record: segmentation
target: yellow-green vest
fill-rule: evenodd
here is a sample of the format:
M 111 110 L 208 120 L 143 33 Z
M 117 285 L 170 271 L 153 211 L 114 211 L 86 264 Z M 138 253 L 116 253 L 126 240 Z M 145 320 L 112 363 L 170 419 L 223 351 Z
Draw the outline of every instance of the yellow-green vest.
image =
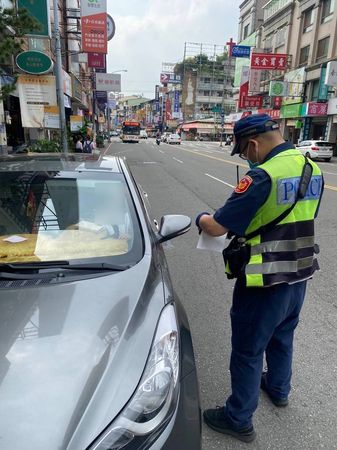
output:
M 309 278 L 319 268 L 315 253 L 314 230 L 314 219 L 320 200 L 323 187 L 323 177 L 319 168 L 314 162 L 309 161 L 313 169 L 313 174 L 305 198 L 299 200 L 293 210 L 278 224 L 270 231 L 262 232 L 245 243 L 251 245 L 251 256 L 243 274 L 247 287 L 265 287 L 284 282 L 290 283 Z M 268 174 L 272 182 L 271 191 L 266 201 L 257 212 L 246 230 L 246 236 L 266 225 L 275 219 L 292 205 L 296 199 L 297 191 L 305 160 L 302 154 L 297 149 L 290 149 L 280 153 L 258 166 Z

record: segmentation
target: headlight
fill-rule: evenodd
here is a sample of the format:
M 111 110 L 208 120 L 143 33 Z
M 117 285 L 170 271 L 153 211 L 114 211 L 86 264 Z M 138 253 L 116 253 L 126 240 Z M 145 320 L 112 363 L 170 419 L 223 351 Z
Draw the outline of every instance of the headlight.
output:
M 156 438 L 157 434 L 173 415 L 178 395 L 179 385 L 178 381 L 179 371 L 179 347 L 178 330 L 174 307 L 168 304 L 164 309 L 160 317 L 154 339 L 141 381 L 134 395 L 121 413 L 101 436 L 87 450 L 138 450 Z

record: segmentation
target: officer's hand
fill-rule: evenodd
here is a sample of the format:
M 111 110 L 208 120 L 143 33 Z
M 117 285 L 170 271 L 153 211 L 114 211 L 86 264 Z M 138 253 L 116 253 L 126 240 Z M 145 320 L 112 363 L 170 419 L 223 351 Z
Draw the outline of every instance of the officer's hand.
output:
M 202 230 L 200 227 L 199 222 L 200 224 L 200 220 L 203 215 L 209 215 L 211 214 L 207 212 L 203 212 L 201 213 L 196 217 L 195 221 L 195 225 L 196 225 L 198 229 L 198 233 L 201 234 Z

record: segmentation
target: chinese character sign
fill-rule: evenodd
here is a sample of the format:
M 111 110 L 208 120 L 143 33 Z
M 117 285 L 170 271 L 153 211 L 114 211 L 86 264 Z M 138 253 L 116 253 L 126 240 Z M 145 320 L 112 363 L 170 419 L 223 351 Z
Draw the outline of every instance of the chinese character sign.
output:
M 326 85 L 336 87 L 337 85 L 337 61 L 330 61 L 329 63 L 328 61 L 327 68 L 325 78 L 325 83 Z
M 97 68 L 104 69 L 105 67 L 105 55 L 101 53 L 88 53 L 88 67 L 93 68 Z
M 307 116 L 323 116 L 327 115 L 328 107 L 328 103 L 320 103 L 314 102 L 310 102 L 308 103 L 307 104 Z
M 179 113 L 180 107 L 180 93 L 177 89 L 174 93 L 174 113 Z
M 261 78 L 262 72 L 259 70 L 252 69 L 251 71 L 250 69 L 249 86 L 249 92 L 254 93 L 259 93 L 260 91 Z
M 251 66 L 250 64 L 251 69 L 264 70 L 286 70 L 287 54 L 272 54 L 256 53 L 252 53 L 251 58 Z
M 107 53 L 107 7 L 106 0 L 81 0 L 81 16 L 82 34 L 82 51 L 90 53 Z
M 240 86 L 239 97 L 239 109 L 243 109 L 244 107 L 244 98 L 249 95 L 248 94 L 249 83 L 248 81 L 244 83 Z
M 100 91 L 115 92 L 120 92 L 121 90 L 121 75 L 119 74 L 100 73 L 96 73 L 96 90 Z

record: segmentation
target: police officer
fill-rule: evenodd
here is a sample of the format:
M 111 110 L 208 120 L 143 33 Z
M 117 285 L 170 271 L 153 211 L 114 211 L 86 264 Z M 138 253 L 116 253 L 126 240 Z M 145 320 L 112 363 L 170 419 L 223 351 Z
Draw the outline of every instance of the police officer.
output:
M 236 278 L 231 311 L 232 347 L 230 366 L 232 392 L 223 407 L 205 410 L 203 414 L 206 424 L 214 430 L 234 437 L 245 442 L 251 442 L 255 437 L 252 418 L 258 403 L 260 386 L 276 407 L 287 407 L 292 370 L 293 337 L 305 295 L 307 281 L 319 267 L 315 255 L 318 251 L 314 241 L 314 220 L 317 214 L 324 186 L 322 173 L 316 164 L 305 159 L 300 152 L 282 138 L 278 124 L 265 114 L 258 114 L 249 116 L 236 122 L 234 129 L 235 140 L 232 155 L 237 154 L 249 163 L 250 169 L 241 180 L 231 196 L 224 205 L 213 214 L 201 213 L 196 219 L 197 228 L 214 237 L 230 232 L 245 250 L 245 260 L 237 273 L 232 273 L 231 264 L 225 265 L 228 278 Z M 305 165 L 310 171 L 302 198 L 297 197 Z M 268 371 L 263 372 L 263 356 L 265 352 Z

